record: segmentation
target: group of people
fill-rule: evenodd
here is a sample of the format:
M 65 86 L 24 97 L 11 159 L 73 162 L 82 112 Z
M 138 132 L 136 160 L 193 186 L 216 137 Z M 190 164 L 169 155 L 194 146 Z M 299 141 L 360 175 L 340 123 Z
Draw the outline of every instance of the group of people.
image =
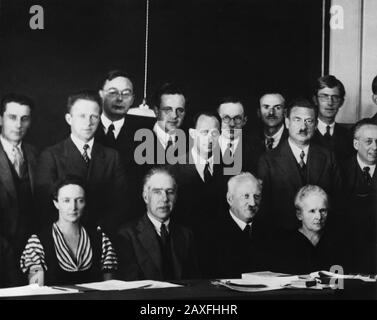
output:
M 139 117 L 127 113 L 134 103 L 134 85 L 126 73 L 116 70 L 108 73 L 99 92 L 83 91 L 69 95 L 65 119 L 72 132 L 65 140 L 38 153 L 24 138 L 32 121 L 34 102 L 22 94 L 7 94 L 2 97 L 0 111 L 0 287 L 32 283 L 43 285 L 81 283 L 115 278 L 125 280 L 151 279 L 158 280 L 175 280 L 195 278 L 220 278 L 240 277 L 242 273 L 267 270 L 298 274 L 302 274 L 339 265 L 345 272 L 376 273 L 377 257 L 376 224 L 377 202 L 377 115 L 370 119 L 362 119 L 349 130 L 334 121 L 345 99 L 345 89 L 341 81 L 331 75 L 319 77 L 310 99 L 299 98 L 287 103 L 281 92 L 267 91 L 261 94 L 257 110 L 261 128 L 248 133 L 244 129 L 248 119 L 246 105 L 237 97 L 225 97 L 219 103 L 215 112 L 199 112 L 193 119 L 188 132 L 182 130 L 188 106 L 186 93 L 178 84 L 165 83 L 155 93 L 153 103 L 156 118 Z M 373 101 L 377 102 L 377 76 L 372 83 Z

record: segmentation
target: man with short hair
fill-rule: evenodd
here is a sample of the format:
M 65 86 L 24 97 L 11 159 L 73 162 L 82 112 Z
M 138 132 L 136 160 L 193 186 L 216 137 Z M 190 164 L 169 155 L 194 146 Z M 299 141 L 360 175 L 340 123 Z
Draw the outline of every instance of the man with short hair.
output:
M 288 136 L 288 131 L 285 127 L 284 122 L 286 110 L 285 101 L 284 97 L 279 93 L 266 93 L 262 95 L 259 101 L 258 115 L 261 120 L 263 127 L 263 131 L 261 135 L 261 139 L 263 142 L 263 150 L 269 151 L 279 146 Z
M 219 138 L 219 144 L 223 159 L 224 167 L 233 167 L 238 170 L 233 175 L 237 174 L 242 171 L 246 171 L 256 173 L 257 163 L 262 150 L 258 149 L 258 143 L 246 135 L 243 129 L 246 124 L 247 120 L 243 103 L 238 98 L 232 97 L 226 97 L 221 100 L 217 111 L 221 119 L 221 135 Z
M 354 147 L 357 152 L 357 154 L 351 158 L 343 165 L 342 169 L 345 193 L 344 196 L 348 216 L 352 230 L 357 254 L 361 256 L 357 259 L 354 259 L 355 265 L 355 272 L 366 272 L 375 273 L 377 264 L 376 250 L 377 242 L 376 236 L 377 224 L 376 214 L 377 210 L 377 174 L 376 170 L 377 156 L 377 125 L 370 119 L 363 119 L 356 124 L 354 131 Z
M 228 188 L 226 197 L 228 206 L 213 223 L 215 234 L 212 238 L 213 242 L 213 247 L 216 248 L 216 258 L 212 261 L 213 276 L 227 278 L 239 278 L 242 273 L 265 270 L 271 270 L 268 261 L 270 239 L 268 233 L 269 229 L 264 226 L 259 218 L 262 193 L 262 185 L 261 181 L 251 174 L 242 172 L 238 175 L 231 177 L 228 182 Z
M 377 76 L 375 76 L 372 82 L 372 94 L 373 92 L 372 98 L 373 102 L 377 105 Z M 374 124 L 377 124 L 377 112 L 371 119 Z
M 350 157 L 353 153 L 351 136 L 349 132 L 346 128 L 335 122 L 336 115 L 344 103 L 345 93 L 344 86 L 341 81 L 332 75 L 327 75 L 317 79 L 313 97 L 313 101 L 318 107 L 318 119 L 316 132 L 313 138 L 313 142 L 325 147 L 334 152 L 338 162 L 342 161 L 346 158 Z
M 124 170 L 118 152 L 110 148 L 104 147 L 96 142 L 94 136 L 100 120 L 101 111 L 99 98 L 97 94 L 85 90 L 68 96 L 68 109 L 65 118 L 71 129 L 71 135 L 65 140 L 43 151 L 40 157 L 37 170 L 36 187 L 42 218 L 41 223 L 45 224 L 53 219 L 54 208 L 51 196 L 55 182 L 67 176 L 77 176 L 87 183 L 87 203 L 86 214 L 83 219 L 85 223 L 95 227 L 99 226 L 105 229 L 105 232 L 113 234 L 120 221 L 124 221 L 126 186 Z
M 297 228 L 297 220 L 294 214 L 293 200 L 296 193 L 301 187 L 307 184 L 313 184 L 318 185 L 324 189 L 331 197 L 336 197 L 334 203 L 338 198 L 338 194 L 342 188 L 339 170 L 333 153 L 326 149 L 311 143 L 317 123 L 317 109 L 312 103 L 304 99 L 296 99 L 288 107 L 285 122 L 289 132 L 289 137 L 280 147 L 262 155 L 259 162 L 258 169 L 258 175 L 263 181 L 263 204 L 266 206 L 267 214 L 270 220 L 276 227 L 291 230 Z
M 17 259 L 22 252 L 22 248 L 27 240 L 30 232 L 32 232 L 35 226 L 35 216 L 33 196 L 34 188 L 36 161 L 37 153 L 34 147 L 23 141 L 31 124 L 32 116 L 34 105 L 30 98 L 20 94 L 8 94 L 3 97 L 0 107 L 0 123 L 1 127 L 0 146 L 0 232 L 7 240 L 14 249 Z
M 126 280 L 140 280 L 144 279 L 153 280 L 176 280 L 193 278 L 198 276 L 198 271 L 194 249 L 193 236 L 190 230 L 172 221 L 171 215 L 174 208 L 177 196 L 177 186 L 175 180 L 171 174 L 165 169 L 159 167 L 151 169 L 146 176 L 144 180 L 143 191 L 143 198 L 145 202 L 147 211 L 142 217 L 124 227 L 119 231 L 116 244 L 117 253 L 119 260 L 119 278 Z

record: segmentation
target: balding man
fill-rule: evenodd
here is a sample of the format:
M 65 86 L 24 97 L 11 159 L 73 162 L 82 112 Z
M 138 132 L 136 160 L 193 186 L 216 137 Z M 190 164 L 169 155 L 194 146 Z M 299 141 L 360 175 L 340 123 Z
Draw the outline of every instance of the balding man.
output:
M 254 271 L 269 270 L 269 266 L 268 259 L 270 251 L 269 247 L 270 239 L 268 235 L 268 230 L 264 225 L 259 217 L 260 213 L 260 206 L 262 194 L 262 183 L 256 177 L 249 173 L 241 173 L 229 179 L 226 199 L 229 207 L 221 213 L 219 218 L 214 223 L 215 236 L 213 238 L 216 251 L 216 258 L 213 265 L 215 272 L 214 277 L 240 277 L 242 273 Z
M 153 168 L 147 174 L 144 180 L 143 191 L 143 198 L 146 205 L 146 213 L 134 222 L 127 225 L 120 230 L 117 239 L 117 252 L 119 259 L 119 277 L 125 280 L 137 280 L 141 279 L 158 280 L 173 280 L 186 279 L 198 276 L 198 271 L 194 249 L 193 236 L 190 230 L 171 221 L 171 215 L 174 208 L 177 196 L 177 186 L 174 178 L 168 171 L 162 168 Z

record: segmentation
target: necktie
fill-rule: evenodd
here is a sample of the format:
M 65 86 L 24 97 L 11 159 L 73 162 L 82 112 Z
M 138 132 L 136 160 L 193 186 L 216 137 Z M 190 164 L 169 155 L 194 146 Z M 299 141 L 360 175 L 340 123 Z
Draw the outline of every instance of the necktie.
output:
M 87 152 L 87 151 L 89 147 L 88 143 L 87 145 L 86 143 L 83 147 L 84 153 L 83 151 L 82 155 L 87 165 L 88 167 L 89 165 L 90 160 Z
M 161 236 L 160 234 L 161 239 L 162 264 L 162 268 L 163 272 L 164 280 L 170 280 L 174 279 L 174 275 L 172 257 L 170 246 L 170 237 L 165 224 L 163 223 L 162 222 L 160 230 Z
M 174 151 L 172 154 L 170 150 L 170 154 L 174 155 L 174 157 L 177 157 L 178 155 L 178 150 L 176 146 L 175 145 L 176 140 L 177 136 L 170 136 L 168 141 L 167 144 L 165 151 L 165 159 L 167 159 L 168 154 L 168 150 L 170 149 L 174 149 Z M 169 164 L 169 161 L 168 162 Z
M 273 148 L 274 138 L 270 137 L 266 137 L 266 146 L 268 150 L 272 150 Z
M 226 165 L 230 165 L 234 162 L 232 149 L 233 146 L 231 142 L 230 141 L 227 145 L 227 149 L 226 147 L 223 157 L 224 163 Z
M 204 180 L 205 183 L 209 183 L 212 179 L 212 175 L 210 171 L 210 166 L 208 161 L 207 161 L 203 172 Z
M 251 238 L 251 229 L 252 231 L 250 224 L 247 224 L 243 230 L 243 232 L 250 240 Z
M 327 140 L 330 140 L 331 138 L 331 131 L 330 133 L 331 128 L 328 124 L 326 127 L 326 132 L 324 136 Z
M 13 164 L 14 168 L 20 178 L 23 174 L 23 169 L 24 159 L 21 151 L 19 147 L 13 147 L 12 151 L 13 155 Z
M 107 145 L 110 147 L 115 147 L 116 141 L 114 133 L 115 128 L 113 122 L 108 128 L 107 134 L 106 135 Z
M 299 164 L 302 170 L 303 169 L 305 168 L 305 162 L 304 160 L 305 156 L 305 152 L 302 150 L 300 154 L 300 160 Z
M 365 181 L 368 187 L 372 185 L 372 178 L 370 174 L 370 168 L 371 167 L 367 166 L 363 168 L 363 173 Z
M 161 235 L 161 239 L 163 247 L 165 248 L 167 246 L 169 239 L 168 240 L 169 236 L 169 235 L 165 224 L 163 222 L 161 225 L 160 231 Z

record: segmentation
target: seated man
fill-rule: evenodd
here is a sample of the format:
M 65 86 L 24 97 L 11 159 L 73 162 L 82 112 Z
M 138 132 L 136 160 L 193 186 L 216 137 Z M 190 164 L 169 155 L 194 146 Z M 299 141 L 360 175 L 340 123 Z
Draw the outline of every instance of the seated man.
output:
M 357 154 L 344 163 L 342 170 L 345 192 L 346 205 L 348 218 L 352 227 L 352 232 L 355 249 L 359 256 L 355 261 L 355 272 L 359 272 L 376 273 L 377 256 L 376 255 L 377 243 L 376 239 L 377 221 L 376 217 L 377 207 L 377 174 L 376 170 L 377 156 L 377 125 L 370 119 L 363 119 L 356 124 L 354 131 L 354 144 Z
M 197 266 L 194 251 L 193 235 L 189 230 L 171 221 L 171 214 L 174 208 L 177 195 L 177 186 L 175 180 L 167 170 L 162 168 L 154 168 L 149 171 L 144 180 L 143 193 L 143 198 L 146 204 L 147 209 L 147 213 L 133 223 L 128 224 L 119 231 L 116 244 L 119 261 L 119 276 L 121 279 L 128 280 L 148 279 L 153 280 L 175 280 L 193 278 L 197 276 Z
M 213 277 L 220 277 L 224 278 L 235 277 L 240 277 L 242 273 L 256 271 L 269 270 L 270 266 L 268 261 L 271 255 L 271 251 L 269 245 L 271 241 L 268 230 L 262 223 L 259 216 L 262 188 L 261 181 L 256 178 L 250 173 L 246 172 L 235 176 L 229 179 L 228 184 L 227 200 L 229 208 L 223 211 L 218 219 L 213 224 L 215 232 L 212 238 L 213 243 L 212 246 L 216 251 L 216 256 L 212 263 Z

